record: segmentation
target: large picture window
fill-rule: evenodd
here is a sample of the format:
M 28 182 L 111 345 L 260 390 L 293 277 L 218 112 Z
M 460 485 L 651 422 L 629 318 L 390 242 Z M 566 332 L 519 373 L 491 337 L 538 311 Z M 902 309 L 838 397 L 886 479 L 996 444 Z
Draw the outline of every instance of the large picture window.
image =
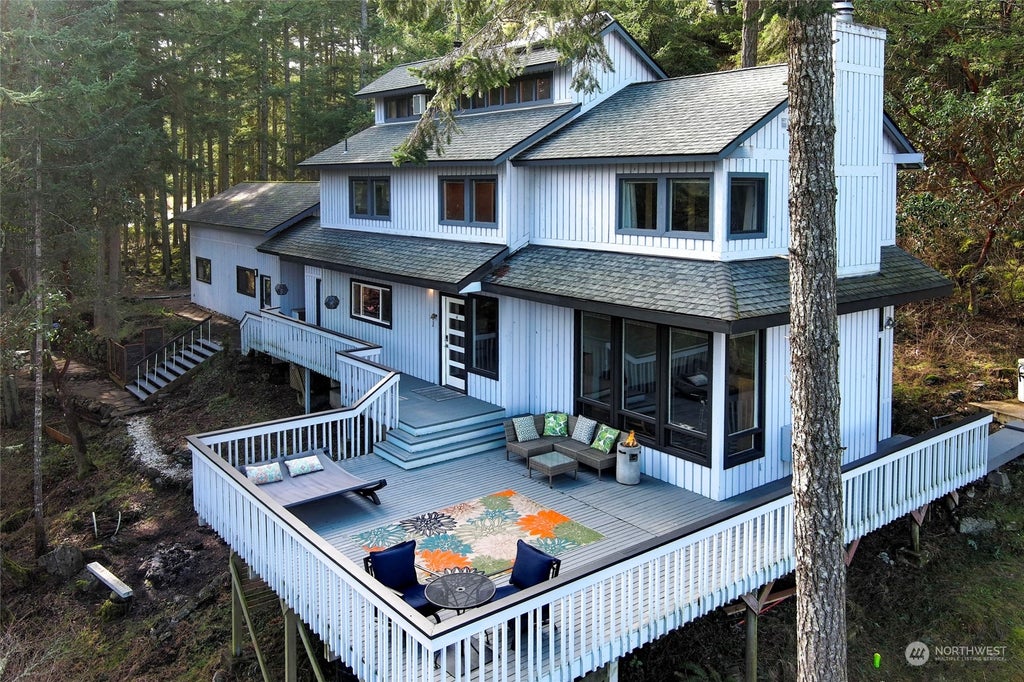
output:
M 212 283 L 212 263 L 210 259 L 197 256 L 195 259 L 195 277 L 196 281 L 209 284 Z
M 441 206 L 440 220 L 445 223 L 465 224 L 491 226 L 497 224 L 497 182 L 495 177 L 482 177 L 478 178 L 441 178 L 440 198 Z
M 763 237 L 766 233 L 766 176 L 733 175 L 730 179 L 729 190 L 729 236 L 741 238 L 750 237 Z
M 390 179 L 386 177 L 379 177 L 375 178 L 350 178 L 350 215 L 357 218 L 386 219 L 390 218 Z
M 352 318 L 358 319 L 390 327 L 392 322 L 391 287 L 383 285 L 361 282 L 353 280 L 351 284 L 351 309 L 350 313 Z
M 470 368 L 476 373 L 497 379 L 498 373 L 498 299 L 487 297 L 471 297 L 470 301 L 472 322 L 470 348 Z
M 703 175 L 682 176 L 623 177 L 619 179 L 618 205 L 618 229 L 631 233 L 640 232 L 696 238 L 710 238 L 711 228 L 711 177 Z
M 705 465 L 710 465 L 713 405 L 712 397 L 714 357 L 712 333 L 580 311 L 577 326 L 577 370 L 576 403 L 580 413 L 622 429 L 634 430 L 641 441 L 660 450 Z M 727 338 L 727 402 L 716 409 L 725 409 L 726 466 L 732 466 L 762 455 L 761 419 L 762 407 L 762 358 L 760 333 L 752 332 Z
M 256 298 L 256 285 L 257 273 L 256 269 L 239 266 L 236 266 L 236 289 L 237 293 Z

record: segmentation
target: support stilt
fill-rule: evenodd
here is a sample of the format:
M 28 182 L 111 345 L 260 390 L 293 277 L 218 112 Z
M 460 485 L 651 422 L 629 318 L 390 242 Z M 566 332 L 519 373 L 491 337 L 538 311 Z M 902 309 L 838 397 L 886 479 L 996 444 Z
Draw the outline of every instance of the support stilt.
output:
M 757 682 L 757 632 L 760 603 L 754 596 L 754 592 L 747 595 L 743 595 L 743 599 L 746 604 L 746 635 L 745 658 L 745 682 Z
M 296 648 L 297 618 L 295 613 L 282 599 L 280 602 L 284 618 L 284 645 L 285 667 L 285 682 L 297 682 L 297 660 L 296 656 L 297 652 Z
M 844 561 L 846 566 L 849 567 L 851 564 L 857 549 L 859 545 L 860 537 L 851 543 L 848 547 L 845 554 Z

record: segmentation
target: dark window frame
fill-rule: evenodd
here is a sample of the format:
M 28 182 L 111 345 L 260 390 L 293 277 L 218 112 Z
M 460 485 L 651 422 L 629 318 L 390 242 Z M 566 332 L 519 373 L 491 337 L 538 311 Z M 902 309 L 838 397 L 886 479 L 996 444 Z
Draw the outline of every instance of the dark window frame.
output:
M 499 379 L 500 355 L 500 307 L 498 298 L 470 295 L 467 300 L 469 323 L 467 327 L 467 352 L 468 356 L 467 371 L 488 378 Z M 486 357 L 491 366 L 482 366 L 481 360 L 478 356 L 478 338 L 481 334 L 478 325 L 481 318 L 478 312 L 478 306 L 484 302 L 494 305 L 493 321 L 494 325 L 493 331 L 485 332 L 493 337 L 493 353 Z
M 211 259 L 199 256 L 195 256 L 195 277 L 196 281 L 208 284 L 212 284 L 212 263 Z
M 371 324 L 388 328 L 392 328 L 393 322 L 393 288 L 389 285 L 353 279 L 350 283 L 350 301 L 349 310 L 350 318 Z M 363 288 L 377 289 L 380 293 L 378 298 L 380 309 L 379 315 L 367 314 L 362 304 L 363 299 L 362 294 Z M 355 307 L 359 304 L 358 313 Z
M 463 95 L 459 99 L 457 111 L 461 113 L 476 111 L 531 106 L 553 102 L 553 72 L 545 71 L 525 75 L 511 80 L 507 86 L 493 88 L 485 92 L 478 92 L 471 95 Z M 546 91 L 546 97 L 538 96 Z
M 498 197 L 499 199 L 498 180 L 497 175 L 475 175 L 471 176 L 442 176 L 438 178 L 438 214 L 439 224 L 491 228 L 497 227 L 499 219 Z M 491 182 L 494 188 L 492 198 L 494 218 L 493 222 L 476 220 L 477 207 L 475 185 L 479 182 Z M 463 219 L 446 218 L 446 184 L 462 183 L 463 209 Z
M 257 290 L 256 286 L 258 275 L 258 269 L 241 266 L 236 266 L 236 292 L 240 294 L 255 298 Z
M 391 203 L 390 176 L 354 176 L 349 178 L 349 218 L 386 221 L 391 220 L 390 209 Z M 356 184 L 365 183 L 366 201 L 366 211 L 362 213 L 357 212 L 356 201 Z M 376 189 L 380 184 L 387 187 L 388 198 L 386 212 L 380 212 L 377 207 L 378 202 Z
M 616 179 L 615 229 L 617 234 L 654 236 L 680 239 L 713 240 L 714 212 L 714 176 L 710 173 L 653 173 L 651 174 L 617 174 Z M 672 190 L 673 181 L 705 180 L 707 184 L 708 203 L 707 212 L 707 230 L 672 230 L 673 201 Z M 624 208 L 626 187 L 630 182 L 645 181 L 655 184 L 655 224 L 652 228 L 624 227 Z
M 737 334 L 726 339 L 726 349 L 733 338 L 753 334 L 756 342 L 757 354 L 757 383 L 755 387 L 756 418 L 753 427 L 733 433 L 729 433 L 728 412 L 726 412 L 725 437 L 724 468 L 728 469 L 763 457 L 765 453 L 764 437 L 765 401 L 765 379 L 766 361 L 765 342 L 766 336 L 763 330 Z M 734 453 L 730 452 L 733 439 L 752 437 L 752 447 Z M 728 384 L 731 378 L 730 358 L 727 351 L 725 367 L 727 402 L 732 389 Z
M 727 225 L 726 236 L 731 240 L 763 238 L 767 236 L 767 215 L 768 173 L 756 173 L 738 172 L 728 174 L 726 210 Z M 733 212 L 734 184 L 738 182 L 746 183 L 754 180 L 757 202 L 755 219 L 757 223 L 757 230 L 738 231 L 733 228 Z

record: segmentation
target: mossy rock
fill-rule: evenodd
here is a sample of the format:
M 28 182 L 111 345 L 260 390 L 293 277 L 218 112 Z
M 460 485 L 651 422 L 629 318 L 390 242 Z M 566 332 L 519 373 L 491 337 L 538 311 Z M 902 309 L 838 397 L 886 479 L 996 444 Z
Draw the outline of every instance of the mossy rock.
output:
M 118 598 L 113 598 L 105 601 L 99 608 L 99 615 L 102 620 L 106 622 L 117 620 L 127 615 L 129 608 L 129 602 L 121 600 Z

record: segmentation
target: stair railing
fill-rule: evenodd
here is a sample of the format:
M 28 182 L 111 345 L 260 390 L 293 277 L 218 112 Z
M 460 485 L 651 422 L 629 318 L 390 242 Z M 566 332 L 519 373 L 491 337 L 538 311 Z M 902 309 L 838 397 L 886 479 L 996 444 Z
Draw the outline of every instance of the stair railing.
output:
M 165 363 L 196 343 L 200 341 L 212 341 L 212 316 L 209 316 L 176 336 L 160 348 L 146 356 L 135 365 L 134 370 L 136 383 L 141 385 L 141 381 L 159 366 Z

